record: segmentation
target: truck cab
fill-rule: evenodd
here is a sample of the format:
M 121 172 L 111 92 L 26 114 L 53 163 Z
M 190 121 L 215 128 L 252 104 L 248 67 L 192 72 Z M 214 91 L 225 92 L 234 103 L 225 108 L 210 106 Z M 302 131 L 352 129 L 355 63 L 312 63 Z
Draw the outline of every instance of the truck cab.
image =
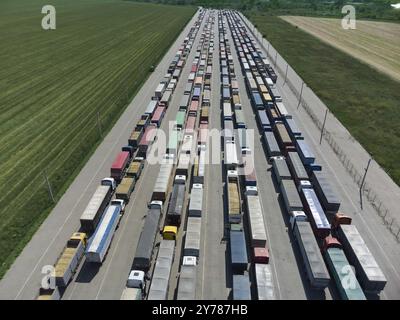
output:
M 197 257 L 193 256 L 184 256 L 183 259 L 182 265 L 185 266 L 196 266 L 197 264 Z
M 186 176 L 184 175 L 176 175 L 174 181 L 175 184 L 185 184 L 186 182 Z
M 312 187 L 312 185 L 310 181 L 308 180 L 300 180 L 299 183 L 298 187 L 298 191 L 301 195 L 301 190 L 306 189 L 311 189 Z
M 101 185 L 106 186 L 111 186 L 112 190 L 115 190 L 116 186 L 116 182 L 114 178 L 108 177 L 101 180 Z
M 177 233 L 178 229 L 176 226 L 167 226 L 169 225 L 165 226 L 162 232 L 163 238 L 165 240 L 176 240 Z
M 294 228 L 296 220 L 297 221 L 308 221 L 308 219 L 304 211 L 291 211 L 290 214 L 290 224 L 292 231 Z
M 254 196 L 258 195 L 258 190 L 256 186 L 246 186 L 246 189 L 245 194 L 248 195 L 254 195 Z
M 128 145 L 125 146 L 121 148 L 123 149 L 120 151 L 124 151 L 129 152 L 129 157 L 132 158 L 134 152 L 134 148 L 132 146 Z
M 143 271 L 139 270 L 131 270 L 130 274 L 129 274 L 126 286 L 130 288 L 138 288 L 142 290 L 143 292 L 145 289 L 145 274 Z
M 341 249 L 342 247 L 341 243 L 335 238 L 329 235 L 329 236 L 326 237 L 323 242 L 322 245 L 321 251 L 324 252 L 328 249 L 331 248 L 337 248 Z
M 352 218 L 348 216 L 343 213 L 337 212 L 339 213 L 336 213 L 333 219 L 332 224 L 332 228 L 336 229 L 341 225 L 350 225 L 352 221 Z
M 154 200 L 150 202 L 148 206 L 149 209 L 158 209 L 162 210 L 163 201 L 162 203 L 162 201 Z
M 110 205 L 120 206 L 121 210 L 121 214 L 123 214 L 125 211 L 125 207 L 126 205 L 124 200 L 120 199 L 115 199 L 110 202 Z

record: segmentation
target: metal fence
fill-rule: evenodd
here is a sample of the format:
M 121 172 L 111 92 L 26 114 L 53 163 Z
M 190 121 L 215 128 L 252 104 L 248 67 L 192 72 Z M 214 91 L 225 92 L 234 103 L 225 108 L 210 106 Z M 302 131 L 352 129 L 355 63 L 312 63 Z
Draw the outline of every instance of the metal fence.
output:
M 287 77 L 288 73 L 289 73 L 298 80 L 298 83 L 305 83 L 287 63 L 282 63 L 285 61 L 270 43 L 258 32 L 247 18 L 242 15 L 243 20 L 255 38 L 267 53 L 268 56 L 271 62 L 279 73 L 284 76 L 285 82 L 299 101 L 299 106 L 303 107 L 307 113 L 319 130 L 322 130 L 323 126 L 322 122 L 317 116 L 305 99 L 301 91 L 295 86 L 291 80 L 292 77 Z M 380 199 L 378 195 L 368 183 L 364 182 L 361 192 L 369 201 L 377 213 L 382 219 L 384 224 L 394 236 L 399 243 L 400 241 L 400 225 L 393 215 Z M 351 160 L 336 141 L 333 134 L 324 128 L 322 135 L 352 178 L 359 188 L 361 187 L 363 176 L 352 162 Z M 277 62 L 279 58 L 282 62 L 280 66 Z M 348 138 L 354 140 L 354 139 L 350 134 Z

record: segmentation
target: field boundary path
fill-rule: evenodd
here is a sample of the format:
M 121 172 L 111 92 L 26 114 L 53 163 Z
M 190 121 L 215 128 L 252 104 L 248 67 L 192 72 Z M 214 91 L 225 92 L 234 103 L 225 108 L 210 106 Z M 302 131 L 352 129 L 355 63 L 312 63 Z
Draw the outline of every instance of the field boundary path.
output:
M 355 139 L 336 117 L 331 113 L 327 107 L 307 85 L 296 72 L 277 51 L 261 34 L 254 26 L 244 15 L 240 13 L 243 20 L 254 37 L 267 53 L 271 63 L 277 70 L 280 74 L 280 78 L 285 80 L 283 85 L 287 84 L 299 101 L 298 110 L 304 109 L 318 129 L 322 131 L 326 110 L 327 112 L 327 118 L 322 135 L 325 141 L 327 142 L 356 184 L 360 189 L 360 198 L 359 202 L 361 211 L 364 196 L 369 201 L 374 208 L 376 212 L 382 219 L 383 223 L 396 239 L 399 244 L 400 240 L 400 228 L 398 202 L 400 199 L 400 189 L 380 165 L 372 160 L 366 177 L 361 190 L 365 169 L 371 156 Z

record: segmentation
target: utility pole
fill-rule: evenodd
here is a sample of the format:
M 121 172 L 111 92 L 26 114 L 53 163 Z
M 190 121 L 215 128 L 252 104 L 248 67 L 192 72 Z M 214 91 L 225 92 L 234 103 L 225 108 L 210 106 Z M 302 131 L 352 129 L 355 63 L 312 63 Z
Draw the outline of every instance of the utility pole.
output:
M 97 118 L 98 128 L 100 136 L 101 138 L 102 136 L 102 132 L 100 118 L 100 113 L 98 110 L 97 114 Z
M 304 81 L 302 81 L 301 91 L 300 94 L 298 103 L 297 110 L 299 107 L 301 102 L 303 89 L 304 83 Z
M 323 132 L 325 127 L 328 111 L 328 109 L 326 109 L 325 115 L 323 123 L 321 130 L 321 132 L 319 144 L 321 144 L 323 135 Z
M 276 50 L 275 61 L 275 68 L 277 65 L 277 52 Z
M 288 67 L 288 63 L 286 67 L 285 78 L 283 86 L 284 84 L 285 86 L 285 84 L 287 80 Z
M 270 56 L 269 51 L 270 44 L 268 41 L 267 51 L 267 55 Z
M 51 185 L 47 175 L 46 169 L 45 171 L 44 169 L 43 174 L 45 178 L 49 193 L 50 196 L 54 204 L 56 202 L 54 197 Z
M 366 177 L 370 164 L 372 160 L 372 156 L 368 161 L 367 166 L 365 169 L 364 175 L 361 183 L 359 192 L 360 196 L 360 204 L 362 210 L 363 208 L 362 195 L 362 191 L 363 187 Z

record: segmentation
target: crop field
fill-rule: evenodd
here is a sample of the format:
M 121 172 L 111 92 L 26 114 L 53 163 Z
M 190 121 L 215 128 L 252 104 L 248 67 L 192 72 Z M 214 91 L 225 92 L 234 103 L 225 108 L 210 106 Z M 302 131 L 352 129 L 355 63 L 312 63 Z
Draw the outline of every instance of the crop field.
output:
M 7 0 L 0 2 L 0 137 L 0 276 L 2 276 L 51 210 L 53 203 L 50 199 L 44 176 L 44 169 L 51 184 L 56 201 L 60 198 L 101 140 L 98 122 L 99 117 L 103 136 L 110 130 L 131 99 L 149 75 L 151 65 L 156 65 L 194 13 L 195 8 L 155 5 L 113 0 L 71 0 L 67 1 Z M 41 9 L 44 4 L 54 4 L 57 13 L 56 30 L 44 31 L 41 27 Z
M 400 81 L 400 24 L 383 22 L 369 21 L 357 21 L 355 30 L 346 30 L 342 28 L 340 19 L 320 18 L 293 16 L 282 16 L 281 18 L 335 47 L 370 65 L 380 71 L 383 72 L 397 80 Z
M 387 172 L 396 183 L 400 185 L 400 168 L 399 164 L 400 154 L 400 125 L 400 118 L 399 105 L 400 97 L 399 82 L 384 74 L 377 71 L 365 63 L 341 51 L 283 20 L 278 17 L 264 14 L 251 14 L 250 18 L 260 31 L 272 44 L 329 108 L 341 122 Z

